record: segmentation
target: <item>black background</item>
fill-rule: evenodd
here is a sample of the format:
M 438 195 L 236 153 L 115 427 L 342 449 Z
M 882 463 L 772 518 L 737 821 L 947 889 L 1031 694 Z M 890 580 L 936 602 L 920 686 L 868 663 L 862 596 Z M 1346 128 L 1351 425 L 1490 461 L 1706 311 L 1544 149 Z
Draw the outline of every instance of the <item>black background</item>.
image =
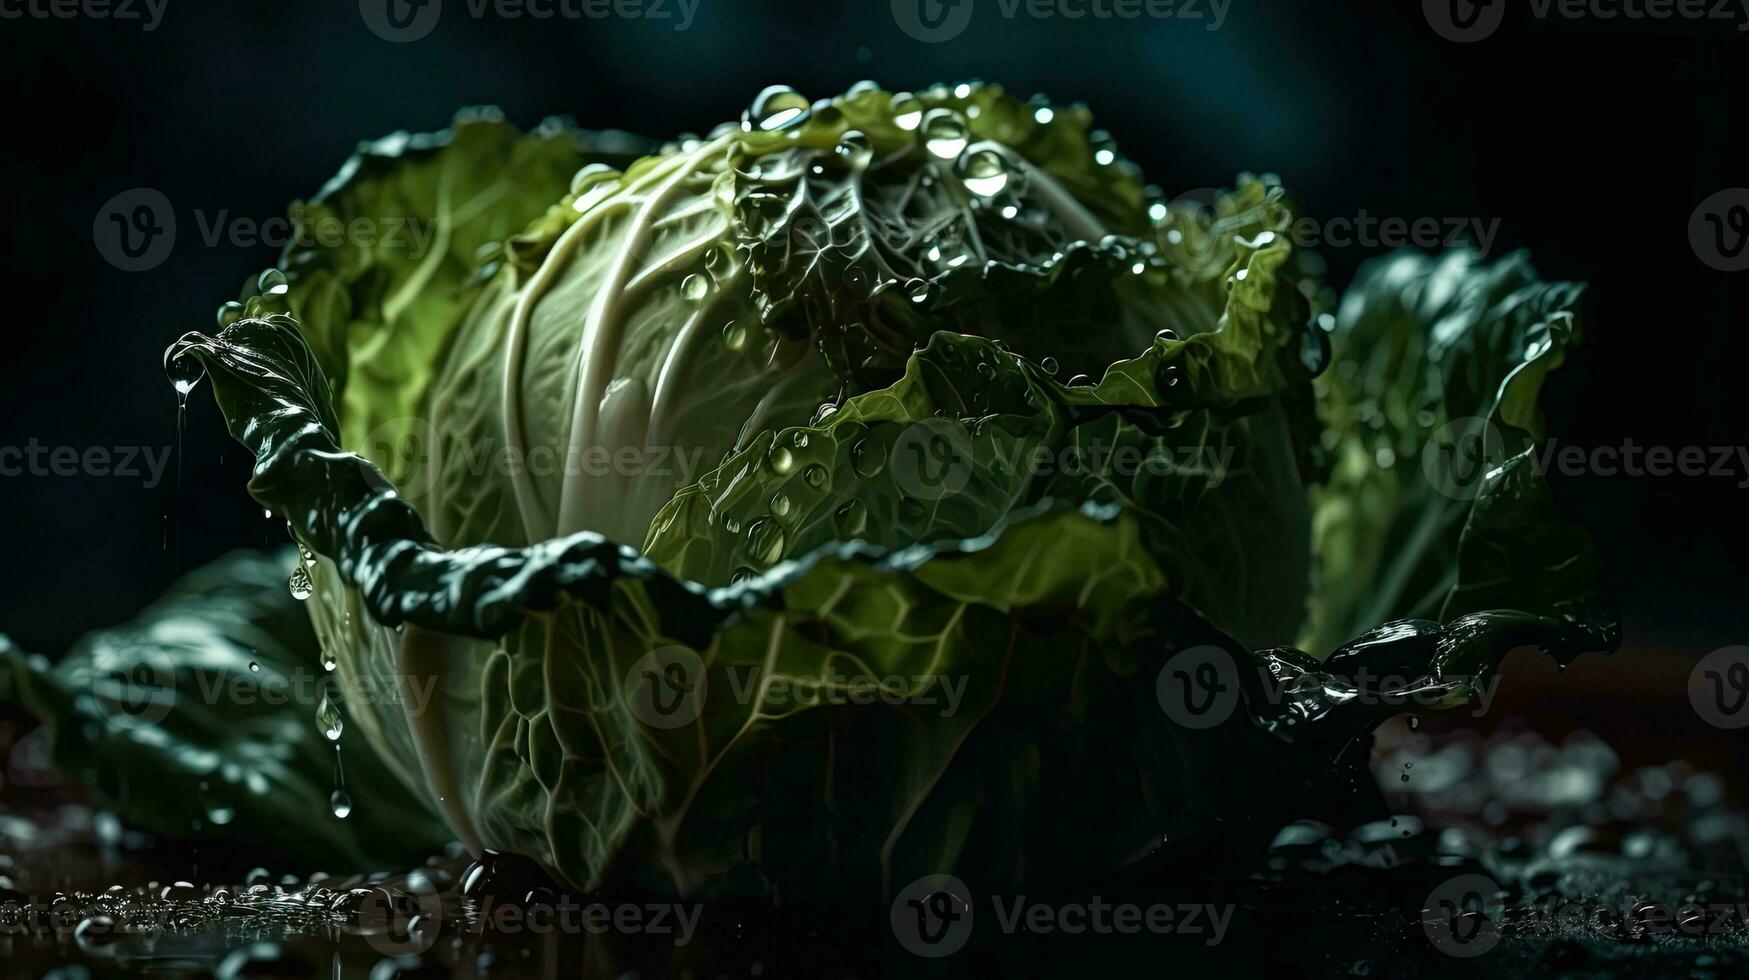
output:
M 760 87 L 782 81 L 818 98 L 868 76 L 893 89 L 977 77 L 1090 105 L 1127 154 L 1168 191 L 1229 184 L 1239 170 L 1278 172 L 1310 215 L 1501 219 L 1496 254 L 1527 245 L 1544 275 L 1591 281 L 1589 338 L 1581 360 L 1559 376 L 1553 396 L 1555 430 L 1582 446 L 1714 446 L 1744 443 L 1744 274 L 1718 273 L 1695 257 L 1685 230 L 1696 205 L 1716 190 L 1749 184 L 1743 149 L 1729 139 L 1744 102 L 1747 34 L 1723 22 L 1540 18 L 1516 1 L 1495 36 L 1467 45 L 1441 39 L 1415 3 L 1234 0 L 1219 31 L 1204 20 L 1005 19 L 996 0 L 979 0 L 969 29 L 948 43 L 923 44 L 899 30 L 888 1 L 703 0 L 688 31 L 672 20 L 471 18 L 464 0 L 449 0 L 435 32 L 417 42 L 391 45 L 368 31 L 353 0 L 169 2 L 161 26 L 93 19 L 0 19 L 0 84 L 9 110 L 1 120 L 0 200 L 7 233 L 0 245 L 0 445 L 169 446 L 176 442 L 176 401 L 160 367 L 163 348 L 184 330 L 210 328 L 215 307 L 275 258 L 275 250 L 203 243 L 196 215 L 269 219 L 322 185 L 361 138 L 443 127 L 458 106 L 494 102 L 524 126 L 552 113 L 665 138 L 735 117 Z M 180 482 L 174 461 L 161 485 L 146 490 L 141 477 L 0 477 L 0 628 L 22 646 L 54 653 L 83 630 L 128 617 L 176 574 L 230 548 L 286 540 L 243 492 L 249 466 L 204 391 L 192 398 Z M 1599 539 L 1626 605 L 1629 644 L 1695 655 L 1749 639 L 1743 604 L 1745 473 L 1730 477 L 1556 477 L 1559 493 Z M 156 187 L 171 199 L 180 228 L 172 257 L 150 272 L 122 272 L 104 262 L 93 243 L 93 218 L 115 193 Z M 1325 248 L 1336 285 L 1379 249 Z

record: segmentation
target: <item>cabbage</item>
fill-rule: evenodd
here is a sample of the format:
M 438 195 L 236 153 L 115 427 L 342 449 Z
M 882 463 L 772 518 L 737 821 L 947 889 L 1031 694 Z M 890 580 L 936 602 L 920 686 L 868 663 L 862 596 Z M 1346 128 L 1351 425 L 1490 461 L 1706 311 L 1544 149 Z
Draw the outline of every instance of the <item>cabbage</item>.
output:
M 1540 383 L 1578 340 L 1578 286 L 1539 283 L 1523 259 L 1393 257 L 1368 268 L 1340 306 L 1287 236 L 1293 205 L 1274 176 L 1245 175 L 1207 207 L 1169 204 L 1078 107 L 1020 101 L 984 83 L 893 94 L 867 84 L 819 103 L 768 88 L 739 121 L 638 154 L 635 139 L 549 123 L 524 136 L 488 110 L 465 113 L 447 133 L 368 144 L 299 216 L 306 222 L 415 216 L 436 230 L 422 255 L 380 243 L 292 248 L 211 336 L 189 333 L 166 356 L 183 390 L 207 376 L 232 432 L 257 458 L 250 490 L 311 552 L 309 608 L 360 737 L 470 847 L 518 852 L 572 883 L 684 894 L 882 895 L 923 874 L 950 873 L 985 891 L 1071 882 L 1157 859 L 1163 841 L 1253 842 L 1288 819 L 1353 803 L 1353 735 L 1399 708 L 1362 678 L 1404 676 L 1427 705 L 1464 704 L 1510 648 L 1531 642 L 1563 657 L 1615 645 L 1589 539 L 1561 518 L 1534 466 Z M 1163 697 L 1172 657 L 1214 653 L 1230 662 L 1241 708 L 1210 726 L 1190 724 Z M 1467 418 L 1483 426 L 1490 465 L 1459 493 L 1429 489 L 1420 461 L 1441 459 L 1438 433 Z M 436 685 L 425 711 L 363 696 L 387 681 Z

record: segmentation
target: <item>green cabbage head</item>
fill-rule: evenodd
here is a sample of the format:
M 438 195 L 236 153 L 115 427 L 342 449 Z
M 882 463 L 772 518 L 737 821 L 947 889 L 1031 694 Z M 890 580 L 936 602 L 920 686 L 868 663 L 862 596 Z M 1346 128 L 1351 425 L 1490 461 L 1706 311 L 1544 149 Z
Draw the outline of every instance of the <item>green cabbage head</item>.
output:
M 1213 200 L 1175 202 L 1147 184 L 1082 106 L 1020 100 L 987 83 L 894 93 L 867 84 L 814 103 L 783 87 L 760 92 L 740 120 L 660 146 L 549 122 L 524 135 L 487 109 L 463 113 L 448 132 L 369 143 L 316 198 L 293 209 L 304 235 L 242 301 L 226 305 L 217 336 L 187 335 L 166 359 L 184 387 L 207 375 L 232 431 L 257 457 L 250 493 L 289 523 L 312 561 L 294 572 L 361 739 L 468 845 L 523 853 L 572 883 L 680 892 L 875 897 L 926 873 L 955 873 L 977 890 L 1070 881 L 1164 859 L 1163 842 L 1244 842 L 1310 810 L 1356 804 L 1334 761 L 1354 734 L 1397 709 L 1353 678 L 1389 668 L 1433 704 L 1461 704 L 1509 648 L 1531 642 L 1563 655 L 1613 645 L 1589 540 L 1560 517 L 1534 464 L 1541 382 L 1578 340 L 1578 286 L 1540 283 L 1521 255 L 1487 265 L 1470 252 L 1378 259 L 1339 304 L 1288 234 L 1296 215 L 1276 177 L 1245 175 Z M 1205 724 L 1173 703 L 1185 657 L 1225 665 L 1229 712 Z M 315 230 L 397 225 L 420 233 L 323 240 Z

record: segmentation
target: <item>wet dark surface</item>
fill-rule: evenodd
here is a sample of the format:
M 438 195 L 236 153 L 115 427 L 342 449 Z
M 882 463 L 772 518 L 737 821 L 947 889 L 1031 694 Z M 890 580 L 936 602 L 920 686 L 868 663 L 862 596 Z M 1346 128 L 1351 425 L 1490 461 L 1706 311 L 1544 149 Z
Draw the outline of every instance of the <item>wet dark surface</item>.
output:
M 1749 893 L 1744 888 L 1749 822 L 1718 776 L 1682 762 L 1625 765 L 1612 747 L 1582 729 L 1555 742 L 1509 724 L 1491 734 L 1414 731 L 1400 719 L 1379 732 L 1372 767 L 1398 817 L 1342 830 L 1309 821 L 1283 828 L 1267 854 L 1188 862 L 1145 881 L 1112 884 L 1094 895 L 1026 896 L 1026 904 L 1054 910 L 1045 919 L 1006 924 L 1014 899 L 975 897 L 976 919 L 962 950 L 935 960 L 919 957 L 894 936 L 887 909 L 861 914 L 753 903 L 668 904 L 627 896 L 566 896 L 511 857 L 475 863 L 457 847 L 418 868 L 335 876 L 259 854 L 149 838 L 90 808 L 39 762 L 28 736 L 12 749 L 0 833 L 0 955 L 6 976 L 353 977 L 1032 975 L 1172 963 L 1178 968 L 1318 976 L 1559 976 L 1730 977 L 1749 967 Z M 1174 927 L 1121 934 L 1118 916 L 1107 908 L 1171 906 Z M 1081 932 L 1064 909 L 1093 910 Z

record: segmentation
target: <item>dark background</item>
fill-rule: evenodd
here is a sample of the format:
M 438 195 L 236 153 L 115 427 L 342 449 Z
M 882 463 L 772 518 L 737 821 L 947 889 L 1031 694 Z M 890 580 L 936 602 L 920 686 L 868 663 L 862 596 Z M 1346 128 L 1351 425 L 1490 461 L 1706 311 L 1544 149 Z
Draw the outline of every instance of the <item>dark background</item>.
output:
M 978 77 L 1064 101 L 1084 100 L 1153 181 L 1168 190 L 1228 185 L 1239 170 L 1277 171 L 1310 215 L 1500 218 L 1495 254 L 1529 245 L 1543 275 L 1591 281 L 1588 347 L 1555 384 L 1555 430 L 1580 445 L 1729 445 L 1744 442 L 1746 345 L 1739 325 L 1749 273 L 1725 274 L 1702 264 L 1688 244 L 1687 223 L 1698 202 L 1722 188 L 1749 184 L 1744 151 L 1728 139 L 1744 103 L 1747 34 L 1719 21 L 1539 20 L 1517 2 L 1494 37 L 1456 44 L 1433 32 L 1419 2 L 1234 0 L 1220 31 L 1204 20 L 1006 20 L 994 0 L 980 0 L 969 29 L 948 43 L 922 44 L 899 30 L 888 1 L 702 0 L 689 31 L 671 21 L 471 18 L 463 0 L 450 0 L 434 33 L 411 44 L 390 44 L 369 32 L 354 1 L 168 3 L 162 24 L 28 18 L 0 20 L 0 85 L 9 105 L 1 124 L 0 197 L 7 233 L 0 243 L 0 445 L 167 446 L 176 443 L 176 402 L 160 366 L 163 348 L 184 330 L 211 328 L 214 308 L 276 257 L 272 247 L 207 246 L 195 212 L 265 220 L 322 185 L 361 138 L 443 127 L 458 106 L 494 102 L 524 126 L 552 113 L 665 138 L 735 117 L 760 87 L 782 81 L 818 98 L 868 76 L 893 89 Z M 128 617 L 176 574 L 235 546 L 285 541 L 243 491 L 249 465 L 203 391 L 191 400 L 182 469 L 148 491 L 139 477 L 0 477 L 0 627 L 22 646 L 53 653 L 85 629 Z M 1628 646 L 1688 659 L 1749 638 L 1743 603 L 1745 473 L 1733 477 L 1555 478 L 1560 493 L 1599 539 L 1626 604 Z M 115 193 L 157 187 L 172 201 L 179 227 L 174 254 L 154 270 L 133 274 L 110 267 L 93 246 L 93 217 Z M 1377 249 L 1324 249 L 1337 286 Z M 1613 684 L 1632 687 L 1634 661 L 1614 662 Z

